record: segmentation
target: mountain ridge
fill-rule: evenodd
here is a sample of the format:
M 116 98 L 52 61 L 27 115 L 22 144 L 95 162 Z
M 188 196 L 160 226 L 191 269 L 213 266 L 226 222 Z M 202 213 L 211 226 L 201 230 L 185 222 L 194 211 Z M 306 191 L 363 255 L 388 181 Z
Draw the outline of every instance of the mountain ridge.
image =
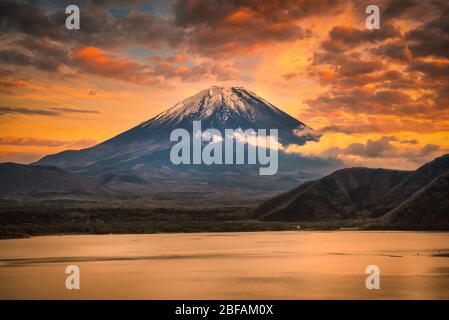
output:
M 364 168 L 347 168 L 336 171 L 320 179 L 307 182 L 289 191 L 276 196 L 260 204 L 254 211 L 254 215 L 257 219 L 276 221 L 316 221 L 367 218 L 375 220 L 372 224 L 384 229 L 389 227 L 419 229 L 425 228 L 436 229 L 444 229 L 449 228 L 449 154 L 437 158 L 412 171 Z M 369 181 L 369 189 L 365 182 Z
M 406 226 L 425 226 L 432 229 L 437 229 L 442 225 L 449 226 L 449 170 L 436 177 L 428 184 L 401 203 L 393 209 L 385 214 L 381 219 L 382 223 L 389 226 L 399 228 Z
M 149 180 L 130 173 L 117 173 L 112 170 L 94 179 L 69 172 L 60 168 L 48 166 L 34 166 L 10 163 L 0 163 L 0 187 L 1 211 L 9 208 L 27 208 L 31 213 L 38 208 L 51 208 L 59 210 L 81 208 L 94 211 L 101 208 L 120 208 L 125 212 L 130 209 L 139 210 L 162 208 L 169 211 L 173 208 L 185 208 L 208 208 L 238 204 L 249 209 L 254 202 L 257 206 L 248 217 L 244 216 L 235 218 L 246 219 L 250 217 L 259 221 L 271 221 L 275 224 L 282 223 L 312 222 L 325 227 L 327 221 L 338 226 L 354 224 L 362 228 L 379 229 L 449 230 L 449 170 L 445 169 L 449 162 L 449 154 L 434 160 L 413 171 L 365 168 L 345 168 L 319 179 L 307 181 L 283 193 L 273 193 L 272 183 L 262 182 L 256 192 L 250 193 L 243 183 L 254 183 L 246 179 L 223 183 L 224 175 L 212 176 L 206 194 L 197 180 L 192 181 L 190 176 L 182 177 L 182 173 L 170 180 L 170 185 L 161 185 L 162 177 Z M 385 202 L 384 198 L 400 199 L 412 189 L 416 190 L 403 201 L 379 215 L 375 210 L 379 203 Z M 181 179 L 191 181 L 189 186 L 179 189 Z M 290 176 L 276 178 L 290 183 Z M 224 190 L 227 183 L 235 193 Z M 264 187 L 272 193 L 263 194 Z M 403 192 L 404 180 L 408 188 Z M 212 189 L 213 183 L 217 183 L 217 189 Z M 414 186 L 407 185 L 414 181 Z M 395 198 L 392 193 L 399 194 Z M 188 197 L 187 201 L 181 195 Z
M 357 212 L 364 210 L 368 206 L 376 201 L 392 187 L 401 181 L 410 172 L 406 171 L 376 168 L 378 169 L 359 167 L 347 168 L 338 170 L 320 179 L 308 182 L 304 185 L 299 186 L 280 197 L 269 200 L 265 203 L 258 207 L 255 211 L 256 216 L 265 220 L 309 220 L 340 219 L 353 218 Z
M 415 193 L 429 184 L 434 179 L 444 172 L 449 171 L 449 154 L 446 154 L 426 163 L 414 171 L 396 186 L 386 194 L 382 198 L 371 211 L 371 216 L 377 217 L 391 210 L 397 206 Z

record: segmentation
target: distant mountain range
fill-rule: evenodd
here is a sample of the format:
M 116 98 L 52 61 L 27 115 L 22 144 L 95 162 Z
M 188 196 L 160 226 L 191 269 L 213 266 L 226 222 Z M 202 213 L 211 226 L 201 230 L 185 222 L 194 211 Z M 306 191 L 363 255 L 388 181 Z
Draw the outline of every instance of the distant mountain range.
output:
M 275 197 L 263 203 L 255 209 L 255 215 L 258 219 L 282 221 L 313 221 L 364 218 L 374 218 L 382 226 L 402 228 L 449 228 L 449 154 L 434 160 L 411 172 L 394 170 L 361 168 L 348 168 L 339 170 L 318 180 L 306 182 L 298 187 Z
M 449 154 L 437 158 L 414 171 L 361 168 L 345 168 L 319 179 L 307 181 L 287 192 L 279 194 L 264 202 L 244 189 L 235 187 L 235 193 L 205 193 L 194 187 L 180 191 L 173 191 L 154 181 L 149 181 L 134 175 L 121 175 L 114 173 L 107 173 L 95 179 L 71 173 L 57 167 L 24 165 L 9 163 L 0 164 L 0 196 L 2 208 L 22 206 L 34 208 L 51 205 L 58 208 L 81 207 L 119 208 L 130 207 L 138 208 L 163 207 L 169 208 L 190 206 L 184 200 L 188 198 L 200 208 L 212 208 L 218 204 L 223 205 L 245 206 L 259 204 L 255 209 L 253 215 L 257 220 L 280 221 L 341 221 L 352 219 L 368 220 L 378 228 L 411 229 L 449 229 Z M 150 188 L 154 188 L 159 192 L 148 194 Z

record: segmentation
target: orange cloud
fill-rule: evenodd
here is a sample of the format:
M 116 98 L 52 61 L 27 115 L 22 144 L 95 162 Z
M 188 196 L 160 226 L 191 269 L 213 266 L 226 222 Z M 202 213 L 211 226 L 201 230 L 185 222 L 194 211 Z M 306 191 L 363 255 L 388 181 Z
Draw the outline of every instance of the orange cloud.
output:
M 26 81 L 20 80 L 11 79 L 11 80 L 6 79 L 2 79 L 1 81 L 0 79 L 0 88 L 5 89 L 9 89 L 22 88 L 27 86 L 28 85 Z
M 91 47 L 86 47 L 74 51 L 72 55 L 81 70 L 107 77 L 115 78 L 138 84 L 148 84 L 152 80 L 149 73 L 149 67 L 130 60 L 124 60 L 116 59 L 99 48 Z
M 253 17 L 254 19 L 254 14 L 249 10 L 245 8 L 242 8 L 234 12 L 227 16 L 225 20 L 230 23 L 238 24 L 239 23 L 244 23 L 250 21 Z

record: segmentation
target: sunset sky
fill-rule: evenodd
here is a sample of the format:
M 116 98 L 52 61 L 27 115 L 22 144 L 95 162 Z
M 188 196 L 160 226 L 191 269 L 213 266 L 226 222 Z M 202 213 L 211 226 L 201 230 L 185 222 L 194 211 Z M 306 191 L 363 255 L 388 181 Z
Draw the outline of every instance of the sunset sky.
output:
M 364 166 L 411 169 L 449 151 L 449 1 L 386 0 L 382 1 L 296 0 L 190 0 L 122 1 L 118 0 L 84 1 L 0 1 L 0 162 L 10 161 L 28 163 L 47 155 L 68 149 L 79 149 L 95 145 L 152 117 L 183 99 L 213 85 L 244 86 L 323 134 L 321 141 L 289 149 L 305 156 L 340 159 L 347 166 Z M 368 4 L 377 4 L 381 10 L 381 30 L 365 30 L 365 9 Z M 66 30 L 65 25 L 65 7 L 70 4 L 78 4 L 81 12 L 81 30 Z

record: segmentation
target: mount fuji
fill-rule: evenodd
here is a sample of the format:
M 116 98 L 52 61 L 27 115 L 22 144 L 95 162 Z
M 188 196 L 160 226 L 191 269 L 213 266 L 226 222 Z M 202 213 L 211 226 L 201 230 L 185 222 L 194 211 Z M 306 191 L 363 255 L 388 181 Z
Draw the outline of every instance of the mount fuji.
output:
M 169 151 L 174 142 L 170 142 L 170 134 L 174 129 L 181 128 L 191 131 L 193 121 L 201 121 L 202 128 L 207 129 L 211 128 L 216 129 L 223 133 L 225 129 L 268 129 L 278 129 L 279 141 L 283 146 L 293 144 L 302 145 L 309 141 L 318 141 L 320 136 L 305 124 L 289 115 L 252 92 L 241 87 L 226 87 L 212 86 L 176 104 L 167 110 L 127 131 L 93 147 L 80 150 L 69 150 L 56 154 L 46 156 L 34 164 L 56 166 L 74 172 L 88 172 L 92 173 L 111 169 L 132 170 L 140 173 L 157 170 L 163 168 L 182 169 L 171 164 L 169 156 Z M 213 165 L 206 167 L 202 166 L 200 170 L 229 170 L 229 166 L 217 166 L 212 169 Z

